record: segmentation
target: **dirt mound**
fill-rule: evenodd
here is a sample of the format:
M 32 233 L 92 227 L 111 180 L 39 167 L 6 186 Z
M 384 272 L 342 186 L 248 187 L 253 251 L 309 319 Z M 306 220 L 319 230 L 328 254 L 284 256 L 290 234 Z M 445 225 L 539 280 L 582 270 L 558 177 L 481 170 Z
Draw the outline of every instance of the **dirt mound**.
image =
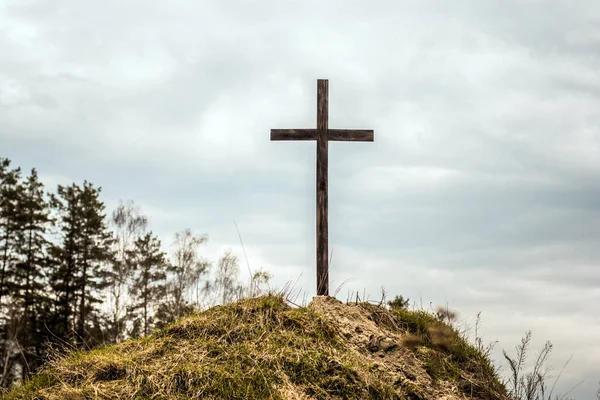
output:
M 367 303 L 345 304 L 331 297 L 317 297 L 306 307 L 290 307 L 281 296 L 270 295 L 264 297 L 242 300 L 188 316 L 144 338 L 128 341 L 87 352 L 75 352 L 52 361 L 35 377 L 2 398 L 11 399 L 263 399 L 507 399 L 506 390 L 499 381 L 489 361 L 451 328 L 429 313 L 398 308 L 391 309 Z

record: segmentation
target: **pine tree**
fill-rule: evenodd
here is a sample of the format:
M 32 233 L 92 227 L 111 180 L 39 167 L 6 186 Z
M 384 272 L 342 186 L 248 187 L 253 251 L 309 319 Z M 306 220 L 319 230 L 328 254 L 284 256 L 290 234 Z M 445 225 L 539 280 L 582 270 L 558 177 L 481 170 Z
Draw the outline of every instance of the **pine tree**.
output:
M 0 159 L 0 315 L 2 319 L 1 331 L 0 386 L 10 385 L 15 362 L 16 346 L 18 346 L 17 335 L 22 329 L 22 320 L 19 314 L 19 308 L 15 305 L 14 296 L 15 292 L 14 279 L 15 268 L 18 261 L 18 256 L 16 250 L 17 242 L 21 229 L 21 220 L 19 213 L 18 205 L 22 195 L 21 176 L 20 168 L 10 169 L 10 159 Z
M 149 313 L 153 304 L 164 296 L 165 290 L 165 286 L 163 282 L 166 280 L 166 270 L 167 262 L 166 255 L 161 249 L 161 241 L 150 232 L 138 239 L 135 243 L 134 249 L 128 252 L 130 262 L 135 271 L 132 285 L 130 286 L 129 290 L 132 297 L 133 303 L 127 310 L 134 316 L 133 323 L 133 328 L 130 333 L 134 338 L 140 334 L 146 335 L 149 333 L 153 320 Z M 141 316 L 135 315 L 137 311 L 141 311 Z
M 23 329 L 18 337 L 19 342 L 22 348 L 23 373 L 31 372 L 37 368 L 39 361 L 36 356 L 40 351 L 42 344 L 37 331 L 38 325 L 38 315 L 34 306 L 49 297 L 44 293 L 44 285 L 46 262 L 46 256 L 45 252 L 48 242 L 45 236 L 50 222 L 48 203 L 46 199 L 43 185 L 38 178 L 37 171 L 33 169 L 23 185 L 23 193 L 18 204 L 18 214 L 20 218 L 21 228 L 16 241 L 16 252 L 19 258 L 14 275 L 15 288 L 13 297 L 22 308 Z
M 69 186 L 58 185 L 56 194 L 51 194 L 51 203 L 59 216 L 60 243 L 50 245 L 49 252 L 53 269 L 50 280 L 51 286 L 56 296 L 54 311 L 54 319 L 50 325 L 59 340 L 69 340 L 73 328 L 74 300 L 76 296 L 76 275 L 79 271 L 78 259 L 81 247 L 80 240 L 82 229 L 82 212 L 79 205 L 81 189 L 76 184 Z
M 6 159 L 0 159 L 0 312 L 3 312 L 3 300 L 7 295 L 11 294 L 11 282 L 8 280 L 12 275 L 16 261 L 16 254 L 14 250 L 16 238 L 20 229 L 18 211 L 18 205 L 22 190 L 20 183 L 21 172 L 20 168 L 10 170 L 10 160 Z
M 62 235 L 62 243 L 52 246 L 52 254 L 57 266 L 52 277 L 53 288 L 57 293 L 57 310 L 61 317 L 58 321 L 59 337 L 68 339 L 68 335 L 72 331 L 88 345 L 103 339 L 91 337 L 86 329 L 86 321 L 93 321 L 99 312 L 95 305 L 103 301 L 97 297 L 97 293 L 107 287 L 108 263 L 112 260 L 113 254 L 111 250 L 112 237 L 105 224 L 104 205 L 99 199 L 100 188 L 96 188 L 90 183 L 85 181 L 82 188 L 74 184 L 67 187 L 59 185 L 57 190 L 58 196 L 53 196 L 53 203 L 60 214 L 60 228 Z
M 98 199 L 102 188 L 96 188 L 90 183 L 85 180 L 81 196 L 81 201 L 83 216 L 81 272 L 78 284 L 79 294 L 79 309 L 77 335 L 85 341 L 89 339 L 96 340 L 101 339 L 91 337 L 86 331 L 86 321 L 93 321 L 95 316 L 99 313 L 95 307 L 97 303 L 102 303 L 102 299 L 94 295 L 107 287 L 109 283 L 107 279 L 109 262 L 113 260 L 114 255 L 111 249 L 113 242 L 112 235 L 106 226 L 105 205 Z

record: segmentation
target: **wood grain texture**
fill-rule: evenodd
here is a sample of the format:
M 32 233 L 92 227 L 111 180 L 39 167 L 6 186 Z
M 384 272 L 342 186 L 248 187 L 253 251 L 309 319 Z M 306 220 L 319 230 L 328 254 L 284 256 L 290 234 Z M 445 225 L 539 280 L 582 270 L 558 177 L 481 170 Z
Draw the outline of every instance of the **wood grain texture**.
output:
M 361 130 L 339 129 L 327 129 L 327 137 L 329 141 L 346 141 L 369 142 L 374 142 L 374 130 Z M 317 129 L 271 129 L 271 141 L 297 140 L 317 140 Z
M 358 130 L 336 129 L 328 129 L 328 141 L 349 141 L 370 142 L 374 141 L 374 130 Z
M 317 129 L 271 129 L 271 141 L 292 140 L 317 140 Z
M 328 80 L 320 79 L 317 82 L 317 129 L 271 129 L 271 140 L 275 141 L 290 140 L 317 140 L 316 179 L 316 248 L 317 296 L 329 296 L 328 259 L 328 141 L 335 141 L 374 142 L 374 130 L 328 129 Z
M 317 296 L 328 296 L 328 184 L 328 80 L 318 80 L 317 97 L 317 158 L 316 173 L 317 177 L 316 196 L 316 203 L 317 211 L 316 220 L 317 224 L 316 229 L 316 235 L 317 281 Z

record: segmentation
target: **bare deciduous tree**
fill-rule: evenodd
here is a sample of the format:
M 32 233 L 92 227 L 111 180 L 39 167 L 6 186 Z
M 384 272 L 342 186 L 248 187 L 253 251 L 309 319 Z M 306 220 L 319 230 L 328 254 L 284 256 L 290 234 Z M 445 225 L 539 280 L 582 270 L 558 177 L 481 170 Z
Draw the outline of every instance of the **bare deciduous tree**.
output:
M 243 295 L 243 287 L 238 283 L 239 269 L 239 265 L 237 257 L 230 249 L 219 259 L 215 283 L 215 288 L 220 294 L 221 300 L 223 304 L 233 301 Z
M 190 289 L 196 289 L 197 302 L 199 302 L 199 284 L 201 279 L 208 271 L 211 264 L 199 256 L 198 247 L 207 242 L 208 238 L 206 235 L 200 235 L 194 234 L 190 229 L 186 229 L 176 233 L 172 249 L 172 263 L 171 272 L 175 272 L 175 278 L 170 287 L 175 309 L 173 310 L 176 316 L 181 316 L 183 310 L 186 302 L 185 298 Z
M 147 217 L 142 214 L 137 206 L 131 201 L 126 202 L 120 201 L 118 207 L 112 212 L 111 225 L 113 226 L 115 238 L 115 259 L 110 277 L 111 282 L 110 289 L 110 293 L 113 301 L 112 306 L 112 341 L 117 342 L 121 340 L 124 332 L 125 313 L 126 305 L 124 299 L 126 292 L 127 281 L 131 277 L 132 271 L 131 265 L 127 260 L 127 254 L 134 246 L 135 241 L 146 232 L 148 221 Z

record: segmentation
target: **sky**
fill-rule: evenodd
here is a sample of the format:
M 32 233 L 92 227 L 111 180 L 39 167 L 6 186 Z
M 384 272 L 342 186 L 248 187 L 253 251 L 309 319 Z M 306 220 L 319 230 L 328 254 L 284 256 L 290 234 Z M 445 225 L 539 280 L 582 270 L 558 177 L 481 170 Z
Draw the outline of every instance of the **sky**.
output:
M 554 394 L 564 393 L 584 380 L 570 395 L 577 399 L 595 399 L 600 369 L 600 2 L 589 0 L 326 1 L 147 1 L 0 0 L 0 154 L 26 170 L 36 167 L 48 188 L 87 180 L 102 188 L 102 198 L 110 212 L 120 200 L 133 200 L 150 219 L 150 226 L 167 247 L 176 232 L 187 228 L 210 237 L 201 254 L 214 260 L 229 247 L 243 260 L 236 222 L 252 269 L 263 268 L 271 273 L 274 290 L 290 282 L 308 302 L 315 294 L 315 142 L 270 142 L 271 128 L 316 128 L 316 79 L 329 79 L 329 128 L 374 130 L 375 142 L 329 143 L 329 236 L 331 293 L 345 301 L 353 291 L 379 301 L 383 285 L 389 299 L 400 293 L 424 309 L 444 304 L 458 312 L 460 320 L 473 328 L 477 312 L 481 311 L 483 341 L 499 341 L 492 355 L 500 363 L 502 348 L 511 354 L 527 330 L 532 330 L 534 353 L 548 340 L 555 346 L 549 361 L 555 376 L 572 355 Z

